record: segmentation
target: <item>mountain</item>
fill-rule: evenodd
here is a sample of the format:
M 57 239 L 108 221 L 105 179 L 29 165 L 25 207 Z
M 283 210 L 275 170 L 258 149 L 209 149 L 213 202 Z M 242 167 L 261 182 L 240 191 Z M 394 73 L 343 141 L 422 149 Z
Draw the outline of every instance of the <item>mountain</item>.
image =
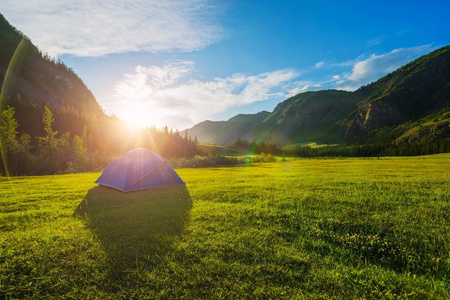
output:
M 3 109 L 8 105 L 15 108 L 15 117 L 20 125 L 18 129 L 20 134 L 27 133 L 32 136 L 31 145 L 36 146 L 38 141 L 36 137 L 45 135 L 42 119 L 45 106 L 49 107 L 53 113 L 54 120 L 53 129 L 62 133 L 69 132 L 71 136 L 81 135 L 85 125 L 94 136 L 94 149 L 105 150 L 112 147 L 103 146 L 112 141 L 119 125 L 119 121 L 105 115 L 91 92 L 77 75 L 68 67 L 58 60 L 50 58 L 47 54 L 43 54 L 29 39 L 16 29 L 0 14 L 0 84 L 3 88 L 2 93 L 3 97 L 1 104 Z M 8 71 L 9 76 L 5 77 Z
M 378 80 L 353 92 L 333 90 L 301 93 L 282 102 L 271 112 L 262 111 L 256 114 L 240 114 L 226 121 L 204 121 L 187 130 L 192 137 L 196 137 L 202 143 L 233 144 L 238 138 L 251 141 L 262 140 L 282 146 L 314 142 L 320 144 L 367 144 L 393 142 L 397 143 L 431 141 L 445 139 L 450 136 L 450 45 L 415 60 Z M 3 88 L 1 106 L 13 106 L 16 111 L 15 117 L 20 125 L 17 131 L 32 135 L 31 143 L 37 146 L 37 137 L 45 135 L 42 118 L 45 106 L 50 107 L 54 117 L 54 129 L 62 133 L 68 132 L 72 136 L 82 134 L 84 126 L 93 134 L 93 148 L 103 153 L 120 154 L 136 143 L 140 137 L 130 137 L 130 133 L 124 131 L 122 121 L 106 116 L 90 91 L 79 77 L 63 63 L 44 54 L 0 15 L 0 83 Z
M 333 90 L 301 93 L 278 104 L 272 113 L 263 112 L 253 115 L 238 115 L 226 121 L 215 122 L 211 121 L 205 121 L 196 125 L 187 131 L 202 143 L 225 144 L 233 144 L 237 138 L 248 140 L 256 140 L 262 137 L 267 141 L 283 145 L 310 141 L 328 143 L 338 143 L 343 142 L 345 127 L 339 124 L 348 114 L 357 109 L 355 97 L 349 92 Z
M 168 158 L 195 155 L 197 150 L 194 141 L 184 139 L 176 132 L 151 128 L 130 131 L 121 119 L 105 115 L 91 92 L 77 75 L 62 62 L 42 53 L 27 37 L 16 29 L 0 14 L 0 87 L 2 87 L 2 98 L 0 102 L 3 110 L 9 106 L 15 109 L 14 117 L 19 125 L 17 129 L 18 135 L 7 144 L 10 157 L 9 171 L 13 174 L 45 174 L 58 171 L 63 172 L 69 170 L 90 170 L 91 167 L 103 165 L 109 156 L 117 156 L 137 147 L 149 148 Z M 54 121 L 51 125 L 54 136 L 45 149 L 42 137 L 48 134 L 44 129 L 43 115 L 46 107 L 50 108 Z M 0 160 L 0 175 L 6 171 L 2 158 Z M 29 158 L 29 162 L 21 164 L 23 157 Z M 0 144 L 4 137 L 0 134 Z
M 89 120 L 98 120 L 105 117 L 100 106 L 95 99 L 91 92 L 74 72 L 60 61 L 55 60 L 44 54 L 32 44 L 30 40 L 8 23 L 6 19 L 0 13 L 0 84 L 3 84 L 8 67 L 11 75 L 5 85 L 3 93 L 6 103 L 1 103 L 16 107 L 16 117 L 21 125 L 19 131 L 37 135 L 43 134 L 41 118 L 45 105 L 50 107 L 54 113 L 55 119 L 55 126 L 58 130 L 80 133 L 83 127 L 75 129 L 73 124 L 87 124 Z
M 263 129 L 256 132 L 256 136 L 261 136 L 265 133 L 265 140 L 273 142 L 282 145 L 307 142 L 328 143 L 332 144 L 343 142 L 342 138 L 344 131 L 344 127 L 340 125 L 341 120 L 351 112 L 357 108 L 357 102 L 352 93 L 335 90 L 327 90 L 323 91 L 302 93 L 290 98 L 279 104 L 269 116 L 264 120 L 264 124 L 260 127 Z
M 279 146 L 314 142 L 324 144 L 357 144 L 433 140 L 447 138 L 450 134 L 449 122 L 450 90 L 450 46 L 446 46 L 413 61 L 376 81 L 353 92 L 331 90 L 301 93 L 282 102 L 270 114 L 240 115 L 239 119 L 246 119 L 239 122 L 234 117 L 224 122 L 205 121 L 194 126 L 187 131 L 203 143 L 232 144 L 237 139 L 257 140 L 263 138 L 267 142 L 275 142 Z
M 394 127 L 409 122 L 413 122 L 425 117 L 430 114 L 450 105 L 450 46 L 446 46 L 415 60 L 373 83 L 361 88 L 355 92 L 356 97 L 360 99 L 357 110 L 348 117 L 346 136 L 349 141 L 363 141 L 375 131 L 384 127 Z
M 200 143 L 231 144 L 238 138 L 246 140 L 256 140 L 261 137 L 266 141 L 274 142 L 280 145 L 290 144 L 305 141 L 328 142 L 332 143 L 341 142 L 345 127 L 338 125 L 348 114 L 357 108 L 356 102 L 351 92 L 332 90 L 302 93 L 288 99 L 277 105 L 272 113 L 262 112 L 256 114 L 238 115 L 226 121 L 205 121 L 196 125 L 187 131 L 198 138 Z
M 263 111 L 255 114 L 240 114 L 235 116 L 227 121 L 220 121 L 216 122 L 212 121 L 205 121 L 196 125 L 188 131 L 192 136 L 203 137 L 201 142 L 206 143 L 210 142 L 217 144 L 229 144 L 239 138 L 251 140 L 253 137 L 252 133 L 258 130 L 257 126 L 263 122 L 270 114 L 268 111 Z

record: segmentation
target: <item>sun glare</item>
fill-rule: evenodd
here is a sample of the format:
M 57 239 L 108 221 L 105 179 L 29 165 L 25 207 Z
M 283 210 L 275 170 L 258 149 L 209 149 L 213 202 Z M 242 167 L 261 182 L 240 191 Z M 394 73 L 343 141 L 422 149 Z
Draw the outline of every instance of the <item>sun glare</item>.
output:
M 151 105 L 146 105 L 143 103 L 133 103 L 117 112 L 117 116 L 121 119 L 130 124 L 131 127 L 134 126 L 137 128 L 142 128 L 154 126 L 159 127 L 165 126 L 165 122 L 163 122 L 161 112 L 152 109 Z
M 150 118 L 147 119 L 144 114 L 140 112 L 136 113 L 132 112 L 124 112 L 118 115 L 122 120 L 123 120 L 128 123 L 129 130 L 151 126 Z

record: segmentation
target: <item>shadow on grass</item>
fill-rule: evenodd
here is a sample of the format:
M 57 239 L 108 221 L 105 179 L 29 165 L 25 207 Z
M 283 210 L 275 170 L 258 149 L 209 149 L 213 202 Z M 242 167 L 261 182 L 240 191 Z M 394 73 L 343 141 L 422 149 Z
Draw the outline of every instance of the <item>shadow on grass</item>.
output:
M 117 279 L 127 274 L 151 269 L 172 249 L 174 237 L 181 235 L 185 224 L 188 218 L 192 203 L 188 190 L 184 185 L 158 188 L 126 193 L 110 188 L 99 186 L 90 190 L 75 211 L 74 215 L 85 219 L 90 229 L 95 232 L 103 246 L 111 266 L 111 276 Z

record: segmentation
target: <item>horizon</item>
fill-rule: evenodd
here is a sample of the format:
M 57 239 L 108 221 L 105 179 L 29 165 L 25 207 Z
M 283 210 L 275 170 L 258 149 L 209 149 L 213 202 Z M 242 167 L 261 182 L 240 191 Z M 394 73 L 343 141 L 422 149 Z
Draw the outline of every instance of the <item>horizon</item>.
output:
M 227 120 L 238 114 L 250 114 L 262 111 L 271 111 L 282 101 L 301 92 L 334 89 L 352 91 L 389 73 L 409 62 L 438 48 L 450 44 L 450 39 L 444 34 L 450 23 L 445 12 L 450 3 L 435 0 L 425 5 L 418 1 L 390 3 L 389 10 L 385 10 L 385 1 L 373 3 L 348 2 L 345 8 L 342 3 L 314 1 L 286 1 L 281 4 L 265 1 L 256 3 L 232 1 L 225 4 L 214 1 L 167 1 L 160 5 L 151 2 L 137 1 L 125 9 L 120 0 L 103 5 L 99 2 L 88 4 L 76 1 L 72 3 L 35 1 L 31 4 L 21 1 L 6 0 L 0 6 L 1 12 L 12 25 L 29 37 L 38 48 L 60 59 L 77 73 L 91 91 L 105 112 L 140 127 L 167 126 L 181 131 L 205 120 Z M 81 18 L 85 26 L 77 27 Z

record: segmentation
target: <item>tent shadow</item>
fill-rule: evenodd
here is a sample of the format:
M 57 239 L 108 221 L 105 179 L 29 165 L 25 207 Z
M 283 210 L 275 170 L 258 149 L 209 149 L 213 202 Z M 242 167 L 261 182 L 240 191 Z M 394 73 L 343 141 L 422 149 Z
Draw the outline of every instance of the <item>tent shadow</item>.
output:
M 134 271 L 150 270 L 159 262 L 162 257 L 170 251 L 176 237 L 181 235 L 189 215 L 192 203 L 189 193 L 184 184 L 175 186 L 150 189 L 128 193 L 124 193 L 114 189 L 101 186 L 90 189 L 84 199 L 75 210 L 74 216 L 85 219 L 87 225 L 98 237 L 103 247 L 110 265 L 110 275 L 116 279 Z

